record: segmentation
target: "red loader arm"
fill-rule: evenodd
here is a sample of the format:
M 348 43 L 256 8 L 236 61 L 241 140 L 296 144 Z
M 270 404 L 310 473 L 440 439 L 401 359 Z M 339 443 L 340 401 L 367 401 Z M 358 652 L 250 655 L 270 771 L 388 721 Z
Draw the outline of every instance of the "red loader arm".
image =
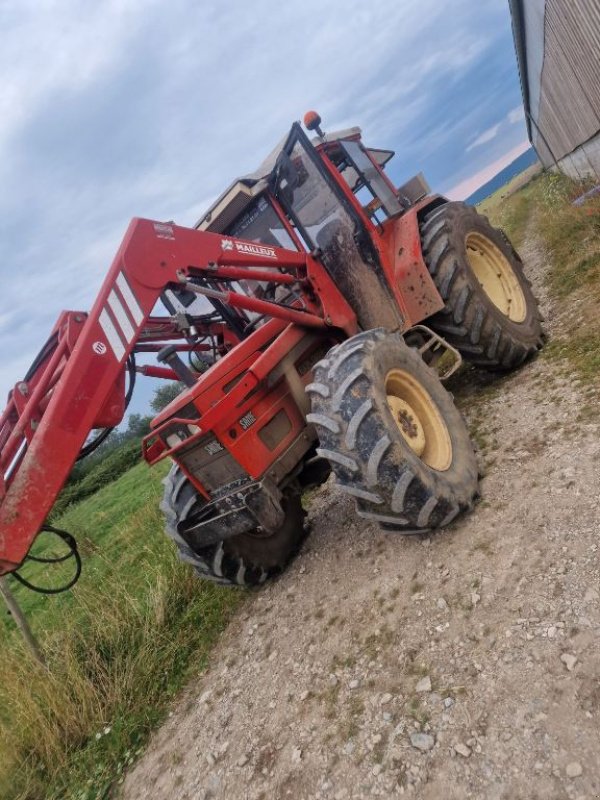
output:
M 345 328 L 350 324 L 347 309 L 337 303 L 334 287 L 321 265 L 306 254 L 258 245 L 214 234 L 136 218 L 131 223 L 89 315 L 63 311 L 49 339 L 23 381 L 16 384 L 0 420 L 0 574 L 18 569 L 49 513 L 92 428 L 117 425 L 123 417 L 126 363 L 133 350 L 147 351 L 159 348 L 148 343 L 184 337 L 171 323 L 148 317 L 164 288 L 198 275 L 237 280 L 249 267 L 262 267 L 261 278 L 283 283 L 297 282 L 305 286 L 305 310 L 292 309 L 230 292 L 219 293 L 221 302 L 315 327 L 330 325 Z M 172 377 L 171 371 L 151 367 L 164 377 Z

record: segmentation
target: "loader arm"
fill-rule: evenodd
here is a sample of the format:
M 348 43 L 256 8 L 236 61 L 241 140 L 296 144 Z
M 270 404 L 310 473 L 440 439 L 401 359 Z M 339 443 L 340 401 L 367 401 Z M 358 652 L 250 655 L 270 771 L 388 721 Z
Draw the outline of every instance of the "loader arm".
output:
M 219 300 L 232 306 L 315 327 L 330 325 L 347 329 L 355 323 L 335 302 L 336 294 L 320 264 L 305 253 L 260 245 L 216 234 L 143 219 L 132 220 L 90 313 L 62 312 L 46 344 L 26 376 L 10 393 L 7 407 L 0 419 L 0 575 L 18 569 L 45 521 L 92 428 L 119 424 L 124 414 L 125 374 L 127 360 L 136 347 L 145 352 L 159 348 L 150 342 L 163 342 L 177 333 L 176 328 L 149 316 L 163 291 L 170 286 L 205 276 L 225 279 L 240 278 L 245 270 L 261 269 L 260 279 L 302 286 L 304 303 L 291 308 L 233 292 L 219 292 Z M 168 370 L 162 370 L 164 378 L 173 376 Z

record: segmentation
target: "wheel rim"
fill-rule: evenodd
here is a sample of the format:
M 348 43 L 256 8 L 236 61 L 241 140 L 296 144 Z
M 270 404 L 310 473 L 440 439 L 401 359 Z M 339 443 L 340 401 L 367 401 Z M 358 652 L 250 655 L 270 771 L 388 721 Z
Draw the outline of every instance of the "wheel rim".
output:
M 507 317 L 514 322 L 519 323 L 525 320 L 527 308 L 524 294 L 514 269 L 511 263 L 495 244 L 482 234 L 471 232 L 466 237 L 466 252 L 470 267 L 485 293 L 494 305 Z
M 411 449 L 427 466 L 437 471 L 445 471 L 450 467 L 452 460 L 452 444 L 446 423 L 428 392 L 410 373 L 399 369 L 391 369 L 385 378 L 385 389 L 389 409 L 401 435 Z

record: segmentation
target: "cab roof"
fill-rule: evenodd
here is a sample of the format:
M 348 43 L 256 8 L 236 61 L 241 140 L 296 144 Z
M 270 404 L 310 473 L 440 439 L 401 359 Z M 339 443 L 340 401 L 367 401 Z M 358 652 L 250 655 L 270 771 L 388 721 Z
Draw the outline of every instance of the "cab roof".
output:
M 283 150 L 289 136 L 289 131 L 278 143 L 255 171 L 234 180 L 209 208 L 194 226 L 196 229 L 223 232 L 247 206 L 252 199 L 267 187 L 269 177 L 274 169 L 277 159 Z M 312 144 L 318 144 L 348 139 L 360 138 L 361 130 L 358 126 L 326 134 L 322 137 L 313 137 Z M 376 151 L 387 154 L 385 158 L 378 159 L 382 165 L 393 156 L 393 151 Z

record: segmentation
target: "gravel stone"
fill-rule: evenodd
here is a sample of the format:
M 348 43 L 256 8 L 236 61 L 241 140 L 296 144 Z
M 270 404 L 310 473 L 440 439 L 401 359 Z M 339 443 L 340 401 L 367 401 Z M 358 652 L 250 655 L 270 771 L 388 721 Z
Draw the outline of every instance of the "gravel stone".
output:
M 586 604 L 591 603 L 600 600 L 600 594 L 595 588 L 589 587 L 586 591 L 582 601 Z
M 581 776 L 583 772 L 582 765 L 578 762 L 571 762 L 567 765 L 565 770 L 567 777 L 571 778 L 575 778 Z
M 434 747 L 435 741 L 433 736 L 429 734 L 413 732 L 414 733 L 410 733 L 410 741 L 412 746 L 417 749 L 425 752 L 430 750 Z
M 471 754 L 471 750 L 465 743 L 459 743 L 454 745 L 455 752 L 465 758 L 468 758 Z
M 564 653 L 559 657 L 563 663 L 568 671 L 573 671 L 574 668 L 578 660 L 574 654 L 568 653 Z

